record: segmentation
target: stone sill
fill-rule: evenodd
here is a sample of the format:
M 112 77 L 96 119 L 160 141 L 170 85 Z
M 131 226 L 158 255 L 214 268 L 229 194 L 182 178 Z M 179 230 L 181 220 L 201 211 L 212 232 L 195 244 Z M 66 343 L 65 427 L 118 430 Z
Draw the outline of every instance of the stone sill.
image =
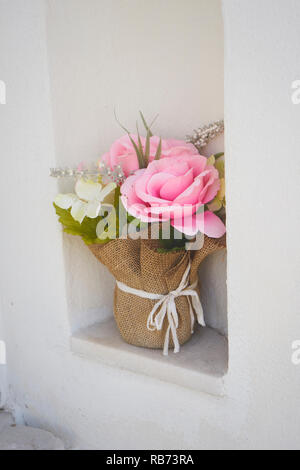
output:
M 109 366 L 116 367 L 158 379 L 165 382 L 174 384 L 200 392 L 203 392 L 218 396 L 224 396 L 224 377 L 227 371 L 228 357 L 228 347 L 226 338 L 209 328 L 197 328 L 191 340 L 182 347 L 179 354 L 174 354 L 171 349 L 167 357 L 163 356 L 161 350 L 143 349 L 128 344 L 123 341 L 112 318 L 105 322 L 96 324 L 74 333 L 71 339 L 71 349 L 75 354 L 101 362 Z

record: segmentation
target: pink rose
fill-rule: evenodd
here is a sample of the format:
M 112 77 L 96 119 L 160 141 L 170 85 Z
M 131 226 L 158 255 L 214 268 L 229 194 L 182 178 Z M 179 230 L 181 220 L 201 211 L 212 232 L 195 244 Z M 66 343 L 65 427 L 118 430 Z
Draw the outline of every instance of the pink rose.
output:
M 127 211 L 132 215 L 145 222 L 163 221 L 170 220 L 172 226 L 186 235 L 195 235 L 198 231 L 214 238 L 220 238 L 226 231 L 224 224 L 215 214 L 209 211 L 204 211 L 204 205 L 213 200 L 220 187 L 219 172 L 212 166 L 207 164 L 207 158 L 198 154 L 190 155 L 183 149 L 174 156 L 154 161 L 145 169 L 137 170 L 135 174 L 127 178 L 121 187 L 122 201 Z
M 125 135 L 113 143 L 109 151 L 102 156 L 100 160 L 107 164 L 111 169 L 120 164 L 126 177 L 139 169 L 138 159 L 136 153 L 128 135 Z M 185 154 L 195 154 L 196 150 L 192 144 L 188 144 L 183 141 L 177 140 L 162 140 L 162 147 L 161 158 L 179 155 L 185 152 Z M 149 161 L 153 162 L 159 143 L 159 137 L 155 136 L 150 138 L 150 154 Z M 141 140 L 144 151 L 145 149 L 146 139 L 141 136 Z M 138 142 L 138 137 L 132 134 L 132 138 L 137 145 Z

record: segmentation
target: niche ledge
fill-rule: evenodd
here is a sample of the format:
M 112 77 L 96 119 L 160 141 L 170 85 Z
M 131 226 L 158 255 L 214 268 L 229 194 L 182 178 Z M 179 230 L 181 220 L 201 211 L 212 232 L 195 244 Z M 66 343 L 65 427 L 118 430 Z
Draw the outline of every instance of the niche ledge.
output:
M 87 328 L 81 329 L 74 333 L 71 338 L 71 348 L 72 352 L 83 357 L 102 362 L 109 366 L 116 367 L 174 384 L 200 392 L 203 392 L 218 396 L 224 396 L 224 377 L 227 373 L 228 355 L 227 339 L 211 328 L 197 328 L 191 340 L 182 347 L 179 354 L 174 354 L 171 349 L 167 357 L 163 356 L 161 350 L 144 349 L 129 345 L 123 341 L 112 318 L 104 322 L 97 323 Z

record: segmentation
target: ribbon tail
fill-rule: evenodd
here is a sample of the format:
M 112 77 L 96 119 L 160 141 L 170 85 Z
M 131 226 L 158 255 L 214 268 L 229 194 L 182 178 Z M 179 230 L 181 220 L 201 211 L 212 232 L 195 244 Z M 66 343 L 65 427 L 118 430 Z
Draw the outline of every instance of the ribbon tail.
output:
M 204 327 L 206 327 L 203 310 L 198 294 L 195 291 L 195 295 L 192 296 L 192 304 L 197 317 L 197 320 L 200 325 Z
M 155 320 L 154 320 L 157 331 L 160 331 L 162 328 L 167 309 L 166 301 L 163 301 L 161 308 L 158 314 L 156 315 Z
M 168 318 L 173 340 L 174 346 L 174 353 L 178 353 L 180 350 L 180 346 L 177 335 L 178 321 L 178 316 L 176 308 L 175 302 L 172 298 L 171 304 L 169 305 L 168 312 Z
M 179 293 L 183 290 L 184 290 L 187 285 L 188 281 L 188 277 L 191 267 L 190 261 L 183 275 L 183 277 L 177 289 L 175 290 L 179 292 Z
M 164 299 L 162 299 L 158 301 L 154 306 L 148 317 L 147 322 L 147 329 L 150 331 L 155 331 L 156 327 L 157 329 L 156 323 L 155 314 L 159 308 L 164 302 Z
M 163 354 L 164 356 L 168 356 L 169 342 L 169 337 L 171 326 L 172 325 L 169 325 L 166 332 L 164 343 Z
M 197 282 L 187 287 L 191 266 L 189 262 L 178 288 L 166 295 L 160 294 L 155 294 L 132 288 L 126 285 L 121 282 L 117 281 L 118 288 L 127 293 L 143 298 L 157 301 L 153 307 L 147 319 L 147 328 L 151 331 L 161 331 L 163 326 L 164 320 L 167 314 L 168 321 L 168 325 L 164 341 L 163 354 L 168 355 L 170 336 L 171 331 L 174 345 L 174 353 L 178 353 L 180 349 L 180 345 L 177 334 L 177 329 L 179 325 L 179 320 L 175 300 L 177 297 L 186 296 L 188 301 L 191 321 L 191 330 L 193 331 L 196 316 L 199 324 L 205 326 L 204 316 L 202 306 L 198 294 L 195 290 Z

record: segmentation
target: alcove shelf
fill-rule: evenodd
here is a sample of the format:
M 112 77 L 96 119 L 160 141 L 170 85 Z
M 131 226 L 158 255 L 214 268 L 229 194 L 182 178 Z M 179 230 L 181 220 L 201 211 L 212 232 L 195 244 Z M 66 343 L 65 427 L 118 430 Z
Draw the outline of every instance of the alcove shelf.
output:
M 72 352 L 83 357 L 102 362 L 106 365 L 123 369 L 136 373 L 145 375 L 166 382 L 174 384 L 197 391 L 219 396 L 224 396 L 224 377 L 227 371 L 228 357 L 228 350 L 227 339 L 211 328 L 197 328 L 191 340 L 182 347 L 179 354 L 174 354 L 171 349 L 167 357 L 163 356 L 161 350 L 155 350 L 139 348 L 126 343 L 122 340 L 113 318 L 79 330 L 71 336 L 71 348 Z

